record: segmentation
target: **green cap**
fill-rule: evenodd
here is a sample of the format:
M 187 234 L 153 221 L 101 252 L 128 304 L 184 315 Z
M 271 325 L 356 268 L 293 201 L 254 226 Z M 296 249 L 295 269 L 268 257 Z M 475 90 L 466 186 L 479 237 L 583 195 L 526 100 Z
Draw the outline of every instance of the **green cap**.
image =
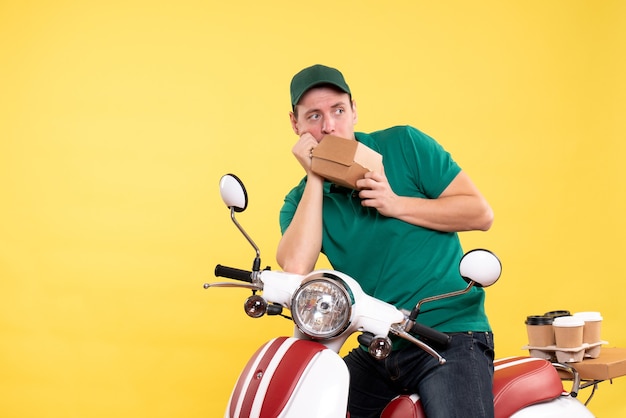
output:
M 323 65 L 317 64 L 302 70 L 293 77 L 290 88 L 292 106 L 295 106 L 306 92 L 313 87 L 324 84 L 329 84 L 346 93 L 351 94 L 350 90 L 341 72 L 334 68 L 328 67 Z

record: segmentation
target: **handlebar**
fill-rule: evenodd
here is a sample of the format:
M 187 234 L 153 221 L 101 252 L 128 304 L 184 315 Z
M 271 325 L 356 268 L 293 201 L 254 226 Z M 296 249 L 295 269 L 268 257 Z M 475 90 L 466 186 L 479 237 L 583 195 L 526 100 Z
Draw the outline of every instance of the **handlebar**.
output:
M 431 328 L 415 322 L 408 332 L 417 335 L 442 346 L 447 346 L 451 340 L 451 336 Z
M 445 359 L 431 347 L 427 344 L 435 344 L 441 347 L 446 347 L 450 342 L 451 336 L 421 324 L 403 321 L 391 324 L 389 332 L 415 344 L 437 359 L 440 364 L 445 364 Z M 248 283 L 250 285 L 246 285 L 231 283 L 221 283 L 205 284 L 204 288 L 217 287 L 246 287 L 254 290 L 263 290 L 263 284 L 260 282 L 256 284 L 255 271 L 246 270 L 225 266 L 218 264 L 215 268 L 215 277 L 224 277 Z
M 239 269 L 218 264 L 215 268 L 215 277 L 224 277 L 242 281 L 244 282 L 253 283 L 252 277 L 252 273 L 251 271 Z

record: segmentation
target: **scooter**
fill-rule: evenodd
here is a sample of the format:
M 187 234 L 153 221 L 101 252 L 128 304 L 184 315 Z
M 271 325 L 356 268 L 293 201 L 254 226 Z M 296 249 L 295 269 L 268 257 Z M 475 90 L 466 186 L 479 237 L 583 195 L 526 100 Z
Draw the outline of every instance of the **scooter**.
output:
M 446 361 L 432 346 L 445 346 L 451 337 L 421 324 L 417 321 L 422 304 L 467 293 L 473 286 L 489 287 L 499 279 L 502 269 L 500 261 L 491 251 L 480 249 L 469 251 L 460 260 L 459 271 L 467 286 L 457 291 L 424 299 L 411 311 L 399 310 L 394 306 L 366 294 L 355 279 L 341 272 L 332 270 L 317 270 L 305 275 L 301 275 L 261 268 L 260 250 L 234 216 L 248 207 L 248 196 L 242 181 L 236 175 L 226 174 L 220 180 L 220 193 L 223 201 L 230 210 L 231 219 L 256 252 L 251 271 L 219 265 L 215 269 L 215 276 L 233 279 L 239 282 L 204 283 L 204 288 L 233 287 L 250 289 L 252 293 L 244 303 L 244 312 L 253 319 L 267 315 L 279 315 L 294 321 L 294 335 L 273 338 L 257 349 L 241 373 L 230 397 L 224 416 L 228 418 L 325 417 L 349 417 L 347 406 L 349 379 L 348 369 L 338 353 L 345 342 L 353 333 L 360 333 L 357 340 L 374 358 L 382 360 L 391 353 L 391 335 L 410 341 L 435 358 L 442 367 Z M 581 382 L 575 368 L 534 357 L 512 357 L 495 361 L 493 391 L 496 418 L 594 417 L 576 397 Z M 383 418 L 425 417 L 418 394 L 398 396 L 389 403 L 381 414 Z M 571 375 L 572 389 L 565 391 L 558 369 Z

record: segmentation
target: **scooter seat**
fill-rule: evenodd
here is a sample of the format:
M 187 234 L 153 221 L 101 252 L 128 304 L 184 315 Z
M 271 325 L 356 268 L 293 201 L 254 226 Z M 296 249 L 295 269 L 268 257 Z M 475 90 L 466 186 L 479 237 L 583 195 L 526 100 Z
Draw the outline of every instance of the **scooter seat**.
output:
M 493 390 L 495 414 L 495 418 L 508 418 L 517 411 L 530 405 L 554 399 L 562 395 L 564 391 L 559 375 L 550 362 L 544 359 L 528 357 L 511 357 L 494 361 L 494 375 Z M 382 412 L 381 418 L 426 418 L 425 413 L 417 395 L 401 395 L 392 400 Z
M 496 418 L 510 417 L 515 412 L 527 406 L 555 399 L 562 395 L 564 391 L 562 383 L 557 371 L 550 362 L 544 359 L 529 357 L 511 357 L 494 361 L 494 380 L 493 387 L 495 414 Z
M 380 418 L 426 418 L 420 399 L 417 395 L 400 395 L 392 400 L 385 408 L 381 414 Z

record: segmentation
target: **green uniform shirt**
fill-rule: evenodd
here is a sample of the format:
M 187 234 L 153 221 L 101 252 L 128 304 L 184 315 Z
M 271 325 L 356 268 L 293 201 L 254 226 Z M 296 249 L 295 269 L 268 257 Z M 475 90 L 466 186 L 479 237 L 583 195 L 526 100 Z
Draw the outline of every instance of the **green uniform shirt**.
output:
M 381 215 L 376 209 L 363 207 L 357 194 L 347 190 L 338 191 L 328 182 L 324 182 L 322 251 L 334 268 L 356 279 L 367 293 L 400 308 L 411 310 L 421 298 L 463 289 L 466 285 L 458 270 L 459 262 L 463 253 L 457 234 L 435 231 Z M 426 198 L 437 198 L 461 170 L 448 153 L 433 139 L 416 129 L 408 126 L 400 126 L 368 134 L 356 133 L 357 140 L 382 154 L 385 174 L 396 195 Z M 490 331 L 490 326 L 484 312 L 484 289 L 475 287 L 467 294 L 424 304 L 417 321 L 443 332 Z M 280 213 L 280 225 L 283 233 L 289 226 L 304 190 L 306 177 L 286 197 Z

